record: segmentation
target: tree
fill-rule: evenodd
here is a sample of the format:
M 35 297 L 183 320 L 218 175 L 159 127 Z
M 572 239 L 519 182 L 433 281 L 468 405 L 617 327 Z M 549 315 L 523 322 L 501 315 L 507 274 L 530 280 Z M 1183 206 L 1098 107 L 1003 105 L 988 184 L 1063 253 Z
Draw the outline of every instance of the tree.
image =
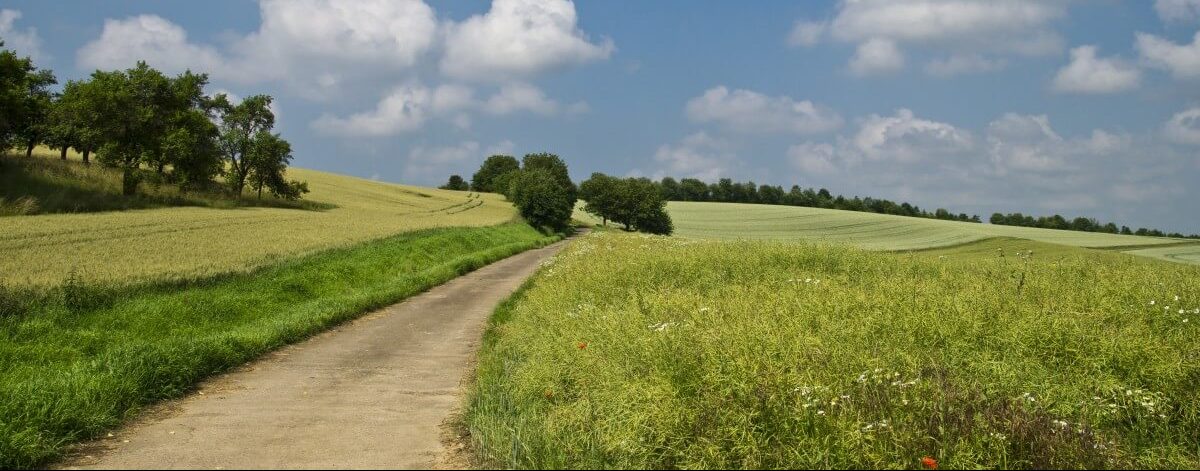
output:
M 562 231 L 567 228 L 573 209 L 574 204 L 568 191 L 551 171 L 543 168 L 535 168 L 517 173 L 513 200 L 523 218 L 535 228 L 547 228 L 553 231 Z
M 50 70 L 38 70 L 29 57 L 19 57 L 14 50 L 0 50 L 0 151 L 6 151 L 18 143 L 26 145 L 26 156 L 31 155 L 32 150 L 45 134 L 52 96 L 48 87 L 58 82 Z M 5 44 L 0 40 L 0 48 Z
M 446 184 L 438 188 L 448 190 L 466 191 L 470 189 L 470 187 L 466 181 L 459 175 L 455 174 L 450 176 L 447 184 Z
M 572 206 L 574 205 L 577 198 L 578 190 L 570 178 L 567 166 L 563 160 L 557 155 L 549 153 L 533 153 L 525 155 L 522 161 L 522 171 L 540 170 L 539 169 L 548 171 L 554 178 L 556 182 L 563 187 Z
M 583 210 L 601 218 L 603 225 L 607 225 L 608 220 L 612 218 L 616 210 L 619 180 L 601 173 L 593 173 L 591 177 L 580 184 L 580 196 L 586 203 Z
M 102 106 L 103 94 L 99 93 L 96 84 L 90 81 L 68 81 L 51 109 L 50 118 L 50 128 L 48 134 L 49 143 L 53 146 L 57 146 L 64 157 L 67 147 L 72 147 L 81 153 L 84 163 L 88 163 L 91 151 L 100 147 L 103 142 L 102 129 L 104 124 L 97 120 L 97 110 Z
M 274 126 L 275 117 L 270 108 L 272 97 L 265 95 L 255 95 L 247 98 L 236 105 L 231 104 L 224 94 L 219 94 L 213 100 L 211 105 L 218 114 L 220 121 L 220 136 L 219 143 L 222 154 L 229 164 L 227 181 L 234 195 L 241 195 L 251 171 L 252 160 L 250 152 L 256 138 L 261 132 L 269 132 Z
M 520 165 L 516 158 L 506 155 L 492 155 L 486 159 L 479 170 L 472 176 L 471 185 L 472 190 L 480 192 L 498 192 L 503 193 L 507 190 L 497 183 L 497 179 L 502 175 L 520 170 Z
M 172 163 L 173 169 L 171 177 L 184 188 L 200 188 L 208 186 L 216 175 L 221 173 L 223 165 L 222 155 L 218 144 L 219 130 L 204 112 L 194 109 L 176 116 L 172 127 L 161 141 L 160 148 L 165 160 Z
M 665 177 L 661 179 L 659 186 L 663 199 L 669 201 L 677 201 L 682 199 L 682 190 L 679 182 L 671 177 Z
M 273 134 L 266 130 L 260 130 L 251 139 L 247 154 L 243 157 L 244 161 L 248 162 L 246 178 L 252 189 L 257 193 L 257 197 L 261 200 L 264 187 L 273 195 L 285 199 L 292 200 L 300 198 L 303 193 L 309 192 L 306 182 L 288 181 L 285 177 L 286 169 L 292 158 L 290 143 L 283 139 L 277 134 Z
M 685 178 L 680 181 L 681 200 L 686 201 L 709 201 L 709 187 L 703 182 L 694 178 Z
M 135 194 L 140 177 L 137 171 L 147 152 L 158 148 L 165 132 L 170 118 L 169 112 L 160 105 L 171 100 L 172 92 L 170 80 L 160 72 L 151 68 L 144 62 L 139 62 L 136 67 L 125 71 L 102 72 L 98 71 L 92 74 L 92 82 L 104 99 L 95 101 L 91 125 L 97 126 L 102 144 L 100 159 L 106 164 L 123 170 L 123 195 Z

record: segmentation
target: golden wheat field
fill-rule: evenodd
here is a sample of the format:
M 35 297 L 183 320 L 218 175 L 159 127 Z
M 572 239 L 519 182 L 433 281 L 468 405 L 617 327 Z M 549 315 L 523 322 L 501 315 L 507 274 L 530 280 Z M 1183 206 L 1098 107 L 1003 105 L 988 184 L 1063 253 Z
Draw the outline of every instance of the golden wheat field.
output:
M 393 184 L 304 169 L 293 168 L 288 177 L 307 181 L 312 192 L 304 199 L 336 206 L 327 210 L 268 208 L 219 209 L 198 207 L 184 207 L 78 214 L 54 214 L 0 218 L 0 285 L 42 287 L 58 285 L 72 275 L 87 283 L 133 283 L 142 281 L 185 278 L 252 269 L 284 257 L 291 257 L 331 248 L 342 247 L 407 231 L 454 226 L 489 226 L 513 220 L 517 213 L 500 195 L 463 192 Z

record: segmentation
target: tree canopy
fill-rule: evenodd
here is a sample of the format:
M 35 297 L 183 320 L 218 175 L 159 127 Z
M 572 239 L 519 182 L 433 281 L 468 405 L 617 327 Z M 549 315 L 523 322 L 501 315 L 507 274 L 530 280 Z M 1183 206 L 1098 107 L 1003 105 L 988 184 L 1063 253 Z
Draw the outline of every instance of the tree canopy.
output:
M 503 175 L 512 172 L 520 171 L 520 165 L 516 158 L 506 155 L 492 155 L 485 160 L 481 167 L 472 177 L 470 188 L 475 191 L 482 192 L 498 192 L 502 193 L 507 189 L 497 184 L 497 180 Z

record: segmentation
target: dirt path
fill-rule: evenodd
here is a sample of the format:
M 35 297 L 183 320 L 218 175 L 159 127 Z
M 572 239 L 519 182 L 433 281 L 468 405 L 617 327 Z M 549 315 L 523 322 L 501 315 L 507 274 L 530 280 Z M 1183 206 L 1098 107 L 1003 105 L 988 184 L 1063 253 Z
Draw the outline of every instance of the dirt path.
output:
M 432 468 L 442 452 L 440 425 L 459 403 L 460 383 L 472 363 L 487 319 L 497 304 L 516 290 L 540 263 L 561 250 L 563 242 L 544 248 L 528 251 L 477 270 L 396 305 L 377 311 L 306 341 L 279 350 L 236 371 L 205 382 L 196 393 L 149 410 L 142 418 L 109 437 L 78 447 L 59 468 Z

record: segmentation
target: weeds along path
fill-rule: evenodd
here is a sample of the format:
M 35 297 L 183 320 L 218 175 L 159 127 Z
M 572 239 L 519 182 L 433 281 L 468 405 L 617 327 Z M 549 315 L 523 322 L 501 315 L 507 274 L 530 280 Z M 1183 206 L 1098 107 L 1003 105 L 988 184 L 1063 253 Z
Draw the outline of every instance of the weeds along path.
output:
M 487 321 L 494 308 L 535 272 L 540 263 L 559 252 L 565 241 L 528 251 L 479 269 L 426 292 L 295 345 L 281 349 L 234 372 L 203 383 L 194 394 L 151 410 L 131 425 L 103 439 L 77 447 L 61 468 L 428 468 L 434 466 L 441 450 L 440 426 L 459 402 L 460 383 L 472 362 Z

